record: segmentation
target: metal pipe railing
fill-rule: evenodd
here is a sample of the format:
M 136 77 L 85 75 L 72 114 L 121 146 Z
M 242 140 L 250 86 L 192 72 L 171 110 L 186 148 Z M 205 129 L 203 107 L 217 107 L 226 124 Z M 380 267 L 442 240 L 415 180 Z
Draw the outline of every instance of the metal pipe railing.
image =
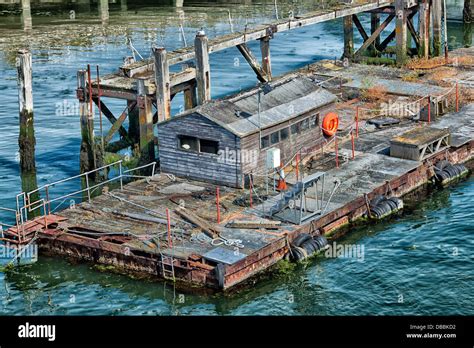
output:
M 155 174 L 156 166 L 156 162 L 154 162 L 131 169 L 123 171 L 122 159 L 111 164 L 77 175 L 47 184 L 27 193 L 23 192 L 16 196 L 16 209 L 6 208 L 0 207 L 0 211 L 4 211 L 15 214 L 15 225 L 0 222 L 0 226 L 1 238 L 4 239 L 4 235 L 3 226 L 10 228 L 17 227 L 17 233 L 19 243 L 26 238 L 25 233 L 25 224 L 28 219 L 28 213 L 42 208 L 45 228 L 47 225 L 47 217 L 51 212 L 51 204 L 57 201 L 64 200 L 69 197 L 75 196 L 86 192 L 89 203 L 92 198 L 92 193 L 99 187 L 111 182 L 120 181 L 120 189 L 123 190 L 123 178 L 146 178 L 149 176 L 136 175 L 132 175 L 133 172 L 147 168 L 152 167 L 151 177 Z M 85 179 L 85 183 L 86 187 L 80 190 L 65 194 L 55 198 L 51 198 L 51 188 L 77 179 Z M 119 176 L 103 181 L 94 185 L 90 185 L 89 175 L 110 168 L 117 166 L 119 167 Z M 32 195 L 36 194 L 40 195 L 44 191 L 44 198 L 31 202 Z

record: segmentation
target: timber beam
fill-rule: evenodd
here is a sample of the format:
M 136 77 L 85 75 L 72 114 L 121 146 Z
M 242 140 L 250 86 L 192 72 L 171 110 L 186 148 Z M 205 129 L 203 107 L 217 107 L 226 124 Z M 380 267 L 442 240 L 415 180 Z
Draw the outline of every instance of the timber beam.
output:
M 105 138 L 105 142 L 107 143 L 111 140 L 114 135 L 122 126 L 128 115 L 129 111 L 134 109 L 137 104 L 137 102 L 136 101 L 126 107 L 126 108 L 122 113 L 118 119 L 113 123 L 111 128 Z
M 394 15 L 390 14 L 384 21 L 374 32 L 371 36 L 366 39 L 362 45 L 355 54 L 356 57 L 358 57 L 373 44 L 374 44 L 376 40 L 380 35 L 384 29 L 388 26 L 395 17 Z M 377 50 L 381 49 L 380 48 L 379 45 L 375 45 Z M 360 24 L 360 23 L 357 18 L 357 22 Z M 363 32 L 363 28 L 361 28 L 362 30 Z
M 116 121 L 117 123 L 117 119 L 103 101 L 98 99 L 97 97 L 93 97 L 93 100 L 95 104 L 99 107 L 104 115 L 109 120 L 111 124 L 115 124 Z M 132 143 L 129 137 L 127 130 L 122 126 L 118 127 L 118 131 L 122 139 L 127 142 L 131 145 Z
M 263 69 L 260 65 L 257 59 L 253 53 L 250 49 L 247 44 L 242 44 L 236 46 L 242 55 L 250 66 L 257 76 L 258 80 L 263 83 L 268 82 L 267 76 Z

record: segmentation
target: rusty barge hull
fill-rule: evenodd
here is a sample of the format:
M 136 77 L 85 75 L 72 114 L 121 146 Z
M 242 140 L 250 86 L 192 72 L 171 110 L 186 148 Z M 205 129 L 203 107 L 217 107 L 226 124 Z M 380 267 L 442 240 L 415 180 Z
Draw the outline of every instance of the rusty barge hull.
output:
M 333 168 L 327 174 L 342 177 L 346 176 L 349 187 L 360 187 L 359 183 L 350 181 L 355 175 L 360 180 L 374 180 L 371 190 L 364 189 L 366 194 L 360 194 L 354 199 L 349 198 L 345 203 L 337 203 L 337 197 L 326 214 L 304 224 L 283 226 L 277 228 L 254 230 L 239 230 L 240 235 L 257 234 L 266 240 L 263 246 L 245 252 L 245 256 L 236 262 L 225 266 L 219 271 L 214 263 L 207 260 L 196 250 L 179 255 L 179 246 L 175 247 L 178 252 L 174 257 L 175 280 L 184 288 L 202 287 L 227 290 L 245 282 L 269 268 L 287 255 L 291 243 L 300 233 L 321 234 L 330 239 L 336 239 L 343 235 L 347 229 L 343 231 L 338 228 L 355 222 L 367 214 L 366 195 L 369 200 L 378 195 L 386 194 L 389 188 L 394 196 L 402 197 L 431 181 L 433 177 L 433 163 L 449 158 L 453 163 L 467 163 L 473 160 L 474 138 L 466 138 L 465 129 L 472 126 L 469 116 L 473 109 L 472 104 L 466 114 L 468 124 L 461 126 L 463 134 L 453 134 L 454 140 L 450 148 L 434 155 L 423 162 L 418 162 L 391 158 L 387 156 L 368 152 L 358 151 L 356 158 L 342 165 L 339 169 Z M 93 238 L 77 234 L 65 233 L 63 222 L 55 226 L 50 226 L 39 234 L 40 251 L 49 255 L 55 255 L 98 264 L 109 265 L 120 272 L 129 273 L 160 279 L 166 278 L 163 269 L 161 254 L 146 248 L 124 246 L 120 238 L 112 239 L 107 237 Z M 227 218 L 224 214 L 222 225 L 229 221 L 247 220 L 252 217 L 264 218 L 258 215 L 258 208 L 232 212 Z M 377 165 L 381 168 L 372 168 L 368 177 L 363 178 L 352 167 L 365 158 Z M 391 172 L 391 166 L 399 166 L 404 173 L 379 177 L 381 173 Z M 357 149 L 362 150 L 366 145 L 362 136 Z M 459 115 L 446 116 L 444 121 L 449 123 L 449 119 Z M 351 195 L 350 192 L 341 192 L 343 196 Z M 61 213 L 62 218 L 67 219 L 67 213 Z M 400 133 L 400 129 L 386 131 Z M 177 198 L 168 197 L 171 201 Z M 242 191 L 232 190 L 233 193 Z M 380 160 L 390 161 L 385 163 Z

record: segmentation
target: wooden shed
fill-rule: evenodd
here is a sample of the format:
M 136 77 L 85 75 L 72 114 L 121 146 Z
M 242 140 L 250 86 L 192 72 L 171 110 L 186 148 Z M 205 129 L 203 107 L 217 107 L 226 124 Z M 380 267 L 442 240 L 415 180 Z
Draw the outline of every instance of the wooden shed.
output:
M 262 177 L 265 173 L 267 151 L 272 148 L 279 148 L 282 162 L 289 161 L 301 148 L 312 149 L 320 147 L 324 141 L 320 126 L 320 122 L 326 113 L 333 110 L 337 97 L 319 86 L 308 77 L 293 75 L 284 79 L 270 83 L 272 89 L 268 94 L 260 93 L 260 113 L 258 102 L 258 89 L 256 88 L 233 97 L 208 103 L 158 124 L 159 154 L 161 171 L 179 176 L 234 187 L 243 187 L 248 173 L 252 173 L 257 177 Z

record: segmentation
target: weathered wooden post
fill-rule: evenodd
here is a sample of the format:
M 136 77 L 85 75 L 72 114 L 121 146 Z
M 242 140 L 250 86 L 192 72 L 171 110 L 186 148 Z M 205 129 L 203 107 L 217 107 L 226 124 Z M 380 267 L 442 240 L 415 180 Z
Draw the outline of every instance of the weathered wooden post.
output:
M 343 57 L 348 59 L 352 59 L 353 58 L 354 50 L 354 43 L 353 24 L 352 15 L 348 15 L 343 18 L 344 34 L 344 52 Z
M 120 3 L 121 7 L 121 11 L 123 12 L 127 12 L 128 10 L 127 0 L 121 0 Z
M 405 0 L 395 0 L 396 24 L 396 46 L 397 44 L 396 51 L 397 65 L 401 66 L 406 62 L 407 56 L 407 13 L 405 5 Z
M 24 30 L 30 30 L 32 29 L 32 25 L 31 8 L 30 0 L 21 0 L 22 8 L 22 17 Z
M 194 82 L 189 88 L 184 91 L 184 106 L 185 110 L 188 110 L 193 108 L 197 106 L 197 100 L 196 85 Z
M 102 23 L 105 24 L 109 19 L 109 5 L 108 0 L 100 0 L 100 5 L 99 10 Z
M 270 50 L 270 41 L 271 39 L 268 35 L 260 40 L 260 46 L 262 58 L 262 68 L 266 76 L 268 82 L 272 80 L 271 53 Z
M 378 13 L 371 13 L 371 34 L 373 35 L 380 25 L 380 14 Z M 380 35 L 375 39 L 374 44 L 370 46 L 370 51 L 374 56 L 377 55 L 377 48 L 380 44 Z
M 196 71 L 197 91 L 197 100 L 199 106 L 211 99 L 211 85 L 210 68 L 208 46 L 208 39 L 204 31 L 200 30 L 197 34 L 195 38 Z
M 159 47 L 161 48 L 153 48 L 154 59 L 155 73 L 156 95 L 157 104 L 158 122 L 164 121 L 170 118 L 171 110 L 171 92 L 170 81 L 169 66 L 167 58 L 167 53 L 165 48 Z
M 441 55 L 442 51 L 442 5 L 441 0 L 433 0 L 432 5 L 432 11 L 433 33 L 433 56 L 437 56 Z
M 463 22 L 466 23 L 471 23 L 474 21 L 474 17 L 472 11 L 472 10 L 474 6 L 474 0 L 464 0 L 463 15 Z
M 87 70 L 79 70 L 77 74 L 78 88 L 77 92 L 80 105 L 80 117 L 81 133 L 80 162 L 80 171 L 83 173 L 96 169 L 96 150 L 94 140 L 94 121 L 93 110 L 90 98 L 90 85 L 86 82 L 89 79 Z
M 429 57 L 430 39 L 430 4 L 428 0 L 424 0 L 419 6 L 419 26 L 420 48 L 418 54 L 420 57 L 427 58 Z
M 146 164 L 151 162 L 155 159 L 154 152 L 154 140 L 153 123 L 152 98 L 149 97 L 146 90 L 144 79 L 137 79 L 137 104 L 139 111 L 139 128 L 140 132 L 139 136 L 140 156 L 140 160 L 141 164 Z
M 16 63 L 19 101 L 19 116 L 20 124 L 19 141 L 20 167 L 22 182 L 22 190 L 25 192 L 30 192 L 37 189 L 35 154 L 35 145 L 36 143 L 34 131 L 34 116 L 33 105 L 32 82 L 32 58 L 31 53 L 28 49 L 23 49 L 18 51 Z

